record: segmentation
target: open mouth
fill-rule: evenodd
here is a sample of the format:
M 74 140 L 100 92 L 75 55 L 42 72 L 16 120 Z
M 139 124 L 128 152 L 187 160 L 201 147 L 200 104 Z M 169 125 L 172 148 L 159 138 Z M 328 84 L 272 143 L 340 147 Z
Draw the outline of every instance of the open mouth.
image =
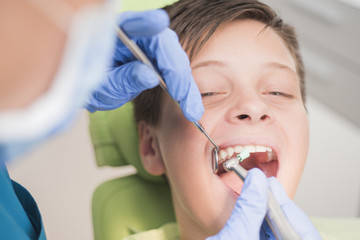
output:
M 271 148 L 266 146 L 258 145 L 238 145 L 233 147 L 228 147 L 225 149 L 220 149 L 219 154 L 219 163 L 218 170 L 216 174 L 220 176 L 227 172 L 223 167 L 223 163 L 227 160 L 231 158 L 235 157 L 241 152 L 245 150 L 249 152 L 250 156 L 243 161 L 238 163 L 247 170 L 254 168 L 258 168 L 262 170 L 267 177 L 277 176 L 278 166 L 279 166 L 276 152 Z

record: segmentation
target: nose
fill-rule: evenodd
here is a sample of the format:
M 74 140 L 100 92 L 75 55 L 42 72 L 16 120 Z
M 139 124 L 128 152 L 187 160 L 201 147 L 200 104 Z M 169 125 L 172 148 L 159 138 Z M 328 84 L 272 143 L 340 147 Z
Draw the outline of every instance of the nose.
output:
M 251 120 L 252 118 L 250 115 L 246 114 L 241 114 L 236 117 L 240 120 L 242 120 L 246 119 Z M 268 118 L 269 118 L 268 115 L 265 114 L 261 116 L 260 119 L 260 120 L 264 120 Z
M 247 123 L 252 123 L 267 122 L 272 119 L 270 107 L 266 103 L 260 93 L 243 92 L 240 96 L 236 96 L 237 100 L 235 101 L 232 109 L 230 115 L 230 121 L 234 123 L 240 123 L 238 122 Z

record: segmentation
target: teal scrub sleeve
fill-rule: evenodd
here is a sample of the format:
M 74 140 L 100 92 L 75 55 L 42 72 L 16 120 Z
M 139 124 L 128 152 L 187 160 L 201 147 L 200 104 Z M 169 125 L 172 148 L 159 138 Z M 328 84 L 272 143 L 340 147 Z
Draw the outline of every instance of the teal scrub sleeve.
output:
M 42 240 L 46 239 L 39 210 L 35 201 L 27 190 L 19 184 L 11 180 L 3 162 L 0 166 L 0 239 L 4 240 L 23 239 L 31 239 Z

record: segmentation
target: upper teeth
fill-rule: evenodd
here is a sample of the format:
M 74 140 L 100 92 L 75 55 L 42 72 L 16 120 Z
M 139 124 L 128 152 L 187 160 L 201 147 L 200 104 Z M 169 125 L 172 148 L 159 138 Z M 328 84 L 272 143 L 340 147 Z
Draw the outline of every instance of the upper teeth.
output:
M 236 145 L 238 146 L 230 147 L 225 148 L 227 149 L 220 150 L 219 154 L 221 159 L 224 160 L 225 160 L 232 157 L 234 153 L 239 153 L 245 150 L 249 152 L 249 153 L 262 152 L 268 152 L 268 154 L 270 154 L 272 153 L 272 149 L 270 147 L 258 145 Z

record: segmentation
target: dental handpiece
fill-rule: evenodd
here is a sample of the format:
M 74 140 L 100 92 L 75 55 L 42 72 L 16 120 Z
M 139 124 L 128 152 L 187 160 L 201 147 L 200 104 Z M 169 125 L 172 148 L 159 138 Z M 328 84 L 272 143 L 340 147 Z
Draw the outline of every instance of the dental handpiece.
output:
M 173 99 L 175 103 L 179 106 L 180 106 L 178 102 L 172 98 L 168 91 L 167 87 L 165 82 L 158 72 L 155 69 L 150 61 L 139 47 L 138 47 L 136 43 L 129 38 L 121 28 L 117 27 L 116 26 L 116 30 L 119 38 L 131 52 L 136 58 L 149 67 L 154 71 L 158 78 L 160 82 L 161 87 L 171 99 Z M 207 139 L 212 143 L 216 150 L 216 155 L 212 157 L 218 158 L 217 153 L 218 155 L 219 148 L 212 139 L 207 133 L 203 127 L 198 121 L 193 121 L 195 122 L 192 122 L 201 133 L 204 134 Z
M 284 214 L 273 193 L 268 188 L 268 210 L 265 218 L 275 236 L 279 240 L 299 240 L 301 239 L 295 231 Z M 239 163 L 239 161 L 242 161 L 251 155 L 247 151 L 243 151 L 236 157 L 230 159 L 224 162 L 223 166 L 226 171 L 233 171 L 244 181 L 247 174 L 247 170 L 242 167 Z

